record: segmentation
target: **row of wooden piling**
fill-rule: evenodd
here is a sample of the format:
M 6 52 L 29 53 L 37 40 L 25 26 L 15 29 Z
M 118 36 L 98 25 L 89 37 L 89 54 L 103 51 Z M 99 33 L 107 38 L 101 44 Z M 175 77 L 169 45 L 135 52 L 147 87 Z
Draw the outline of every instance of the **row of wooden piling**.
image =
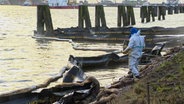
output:
M 118 6 L 118 27 L 121 27 L 122 26 L 122 22 L 123 22 L 123 26 L 134 25 L 135 25 L 135 18 L 133 8 L 132 6 Z M 91 22 L 89 14 L 88 7 L 85 5 L 81 5 L 83 6 L 79 6 L 79 22 L 78 27 L 83 28 L 85 28 L 86 25 L 86 28 L 91 28 Z M 106 22 L 104 9 L 103 5 L 98 5 L 96 6 L 95 7 L 95 27 L 98 28 L 103 27 L 107 27 Z M 84 23 L 85 21 L 85 25 Z
M 118 22 L 117 26 L 120 27 L 123 25 L 124 26 L 133 25 L 137 24 L 135 22 L 135 20 L 134 11 L 132 6 L 127 6 L 119 5 L 118 8 L 118 17 L 117 24 Z M 122 23 L 123 21 L 123 24 Z
M 85 25 L 87 28 L 91 28 L 91 22 L 88 8 L 86 5 L 82 5 L 84 6 L 79 6 L 79 14 L 78 12 L 79 16 L 78 27 L 83 28 L 84 28 L 84 23 L 85 21 Z
M 150 22 L 152 17 L 152 21 L 155 21 L 155 17 L 158 16 L 158 20 L 161 20 L 161 16 L 163 21 L 164 20 L 165 20 L 166 11 L 166 7 L 164 6 L 143 6 L 140 8 L 140 12 L 141 22 L 144 23 L 146 18 L 146 22 Z
M 163 6 L 142 6 L 140 12 L 141 22 L 144 23 L 145 21 L 144 22 L 145 18 L 147 23 L 148 22 L 150 22 L 152 17 L 152 21 L 156 21 L 155 20 L 155 19 L 158 15 L 158 20 L 165 20 L 166 10 L 168 10 L 168 14 L 170 15 L 173 14 L 173 10 L 175 14 L 178 14 L 180 10 L 180 13 L 184 13 L 184 6 L 167 6 L 169 7 Z M 120 27 L 124 26 L 135 25 L 136 23 L 134 14 L 134 10 L 132 6 L 118 5 L 118 10 L 117 26 Z M 106 22 L 104 8 L 102 5 L 96 5 L 95 8 L 95 26 L 96 28 L 103 27 L 107 27 Z M 79 8 L 79 27 L 84 28 L 84 23 L 83 23 L 85 20 L 86 28 L 91 28 L 91 25 L 89 13 L 88 9 L 86 5 L 81 5 Z M 82 11 L 84 12 L 81 12 Z M 87 25 L 88 24 L 90 25 Z
M 155 22 L 155 17 L 158 16 L 158 20 L 165 20 L 166 11 L 168 11 L 168 15 L 176 14 L 180 13 L 184 13 L 184 6 L 167 6 L 169 7 L 163 6 L 142 6 L 141 9 L 140 14 L 142 24 L 143 22 L 144 24 L 146 18 L 146 22 L 150 22 L 151 17 L 153 22 L 154 20 Z
M 175 14 L 182 13 L 184 13 L 184 6 L 171 6 L 165 7 L 167 6 L 158 5 L 160 6 L 143 6 L 140 8 L 140 12 L 141 22 L 144 23 L 146 18 L 146 22 L 150 22 L 152 17 L 152 21 L 155 21 L 155 19 L 158 15 L 158 20 L 165 20 L 166 10 L 168 10 L 168 14 L 170 15 L 173 14 L 173 10 Z M 44 31 L 44 23 L 46 27 L 46 34 L 51 34 L 53 33 L 53 29 L 52 20 L 49 7 L 48 5 L 38 5 L 37 8 L 37 33 L 40 34 L 45 34 Z M 135 19 L 134 10 L 132 6 L 118 5 L 117 8 L 118 8 L 117 22 L 117 27 L 127 26 L 131 25 L 135 25 L 136 23 Z M 92 27 L 88 7 L 87 5 L 80 5 L 79 7 L 78 18 L 79 16 L 78 23 L 78 27 L 81 28 L 90 28 Z M 95 8 L 95 28 L 107 27 L 105 16 L 104 7 L 103 5 L 96 5 Z
M 182 6 L 169 6 L 168 9 L 168 14 L 172 14 L 184 13 L 184 7 Z M 173 13 L 173 12 L 174 12 L 175 13 Z

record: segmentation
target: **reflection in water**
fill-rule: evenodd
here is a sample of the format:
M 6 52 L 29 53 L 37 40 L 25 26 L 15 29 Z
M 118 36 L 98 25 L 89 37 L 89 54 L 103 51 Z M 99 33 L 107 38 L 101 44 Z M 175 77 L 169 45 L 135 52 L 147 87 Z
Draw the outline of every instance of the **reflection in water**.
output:
M 0 79 L 0 94 L 22 88 L 28 87 L 42 83 L 47 79 L 57 74 L 62 67 L 67 65 L 67 61 L 70 54 L 77 56 L 94 56 L 104 54 L 107 52 L 99 51 L 88 51 L 74 50 L 69 42 L 64 42 L 56 41 L 40 40 L 36 40 L 32 38 L 33 32 L 36 28 L 36 7 L 14 6 L 0 6 L 0 64 L 1 68 Z M 127 73 L 127 64 L 121 66 L 112 68 L 104 68 L 88 71 L 85 74 L 94 76 L 99 80 L 102 86 L 106 85 Z M 77 26 L 78 18 L 77 19 L 78 14 L 78 10 L 60 10 L 55 9 L 51 11 L 54 28 L 61 27 L 59 28 Z M 184 18 L 178 18 L 177 20 L 171 16 L 166 16 L 166 21 L 159 21 L 141 24 L 139 16 L 139 11 L 136 9 L 135 11 L 137 24 L 136 27 L 149 27 L 158 25 L 167 27 L 168 26 L 174 27 L 183 25 L 184 24 L 180 21 L 184 21 Z M 117 8 L 105 8 L 105 12 L 112 15 L 106 15 L 107 25 L 110 27 L 116 27 L 117 18 L 116 14 Z M 94 27 L 95 15 L 95 9 L 91 7 L 89 9 L 92 24 Z M 108 44 L 96 44 L 100 47 L 104 48 L 108 46 L 122 46 L 119 44 Z M 178 16 L 182 17 L 184 14 L 175 14 Z M 177 42 L 183 42 L 176 39 Z M 59 80 L 56 84 L 61 82 Z M 86 43 L 80 43 L 84 45 Z
M 48 44 L 51 44 L 51 42 L 47 40 L 42 39 L 44 40 L 38 39 L 36 40 L 38 47 L 39 45 L 38 49 L 45 50 L 49 50 Z

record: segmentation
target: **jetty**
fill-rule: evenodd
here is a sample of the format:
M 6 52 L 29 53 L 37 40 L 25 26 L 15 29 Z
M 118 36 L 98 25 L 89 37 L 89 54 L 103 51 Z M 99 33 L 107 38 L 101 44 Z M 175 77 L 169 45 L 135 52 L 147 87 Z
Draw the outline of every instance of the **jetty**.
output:
M 115 35 L 116 38 L 116 34 L 126 35 L 129 34 L 129 30 L 130 26 L 132 26 L 136 24 L 134 13 L 134 6 L 117 5 L 118 10 L 117 21 L 117 27 L 115 28 L 109 28 L 106 23 L 105 14 L 103 5 L 96 5 L 95 8 L 95 27 L 92 27 L 88 7 L 88 5 L 80 5 L 78 11 L 78 26 L 74 27 L 64 28 L 53 29 L 53 27 L 51 15 L 50 10 L 48 5 L 38 5 L 37 8 L 37 30 L 35 31 L 35 35 L 38 34 L 44 36 L 56 36 L 66 38 L 66 37 L 74 39 L 75 38 L 85 38 L 85 34 L 87 37 L 87 35 L 110 34 Z M 142 23 L 146 22 L 147 23 L 151 21 L 152 19 L 153 23 L 158 16 L 158 20 L 165 20 L 166 11 L 169 15 L 181 13 L 184 13 L 184 6 L 182 5 L 174 6 L 168 6 L 160 5 L 154 6 L 156 5 L 151 5 L 149 6 L 141 6 L 140 9 L 140 13 L 141 21 Z M 157 35 L 162 34 L 172 34 L 176 32 L 171 33 L 172 30 L 177 30 L 177 28 L 175 29 L 169 28 L 169 29 L 161 27 L 154 27 L 150 29 L 146 28 L 142 28 L 141 30 L 142 34 L 148 34 L 152 35 L 157 34 Z M 46 30 L 44 30 L 44 25 L 46 26 Z M 75 37 L 71 37 L 74 36 L 75 34 Z
M 13 103 L 18 103 L 43 104 L 52 102 L 54 104 L 63 104 L 61 103 L 75 104 L 79 103 L 88 104 L 92 102 L 96 104 L 100 102 L 104 103 L 115 98 L 121 92 L 123 87 L 127 87 L 135 82 L 133 79 L 127 79 L 123 78 L 114 83 L 106 89 L 101 90 L 100 85 L 98 81 L 95 77 L 90 76 L 86 76 L 83 71 L 82 67 L 87 67 L 92 64 L 92 67 L 97 64 L 102 65 L 102 64 L 106 65 L 112 62 L 123 62 L 128 60 L 127 56 L 120 57 L 115 53 L 105 55 L 96 57 L 79 57 L 75 56 L 69 57 L 67 66 L 63 67 L 61 71 L 57 75 L 50 78 L 41 84 L 32 86 L 7 93 L 1 94 L 0 97 L 0 103 L 8 104 Z M 134 6 L 117 5 L 118 13 L 117 28 L 109 28 L 106 23 L 105 14 L 103 5 L 95 5 L 95 27 L 91 26 L 90 16 L 88 9 L 88 5 L 81 5 L 79 8 L 79 15 L 78 26 L 70 28 L 60 28 L 54 29 L 53 27 L 51 15 L 48 5 L 37 5 L 37 30 L 34 32 L 35 34 L 34 38 L 41 39 L 54 39 L 62 41 L 67 41 L 72 42 L 72 40 L 79 41 L 109 42 L 117 42 L 128 41 L 129 30 L 132 26 L 136 24 L 134 13 Z M 140 7 L 140 15 L 142 23 L 146 22 L 155 21 L 156 17 L 158 17 L 158 20 L 166 20 L 165 16 L 168 12 L 168 15 L 180 13 L 184 13 L 184 8 L 181 4 L 175 7 L 170 7 L 161 5 L 153 6 L 144 6 Z M 153 27 L 151 28 L 140 28 L 143 35 L 146 35 L 146 39 L 147 43 L 154 44 L 158 42 L 173 39 L 168 36 L 170 35 L 179 34 L 179 33 L 184 34 L 184 27 L 171 28 L 157 27 Z M 170 57 L 175 56 L 169 53 L 167 57 L 166 55 L 163 59 L 157 59 L 155 64 L 160 67 L 164 60 L 171 61 Z M 145 70 L 141 69 L 141 75 L 146 77 L 146 76 L 149 71 L 154 69 L 153 65 L 145 65 Z M 47 88 L 51 83 L 56 81 L 60 79 L 62 77 L 62 84 L 55 86 L 51 88 Z M 160 57 L 160 52 L 164 45 L 163 43 L 158 51 L 154 51 L 150 56 L 156 56 Z M 148 83 L 147 93 L 146 97 L 148 97 L 148 102 L 150 102 L 149 98 L 151 97 L 149 91 L 151 84 Z M 172 87 L 176 85 L 175 83 L 166 83 L 167 85 Z M 158 37 L 155 35 L 165 35 L 167 36 Z M 147 54 L 144 54 L 146 59 L 148 59 Z M 173 49 L 172 53 L 176 52 L 176 49 Z M 39 92 L 35 91 L 39 89 L 43 89 Z M 176 90 L 182 92 L 177 87 Z M 167 75 L 166 77 L 170 77 L 172 75 Z M 155 73 L 158 73 L 157 69 Z M 137 90 L 137 94 L 140 92 Z M 173 72 L 172 70 L 169 72 Z M 180 51 L 180 49 L 177 50 Z
M 50 10 L 48 5 L 38 5 L 37 8 L 37 30 L 33 32 L 35 36 L 56 37 L 62 39 L 70 39 L 80 41 L 99 41 L 118 42 L 122 42 L 122 40 L 128 40 L 129 31 L 132 26 L 136 24 L 134 12 L 134 6 L 118 5 L 112 7 L 117 7 L 117 27 L 111 28 L 107 27 L 104 9 L 107 6 L 101 5 L 96 5 L 94 6 L 95 10 L 95 27 L 92 27 L 88 7 L 88 5 L 80 5 L 78 11 L 78 26 L 74 27 L 62 28 L 53 29 L 53 27 L 51 15 Z M 155 22 L 155 19 L 162 20 L 166 20 L 165 15 L 170 15 L 175 14 L 184 13 L 184 6 L 182 5 L 171 6 L 163 5 L 158 5 L 140 6 L 140 13 L 141 21 L 142 23 L 147 22 L 145 23 L 152 22 L 150 21 Z M 138 28 L 141 29 L 141 33 L 142 35 L 146 35 L 146 41 L 151 41 L 156 42 L 152 40 L 154 40 L 155 35 L 170 35 L 184 33 L 184 27 L 171 28 L 157 27 L 153 27 L 149 28 Z

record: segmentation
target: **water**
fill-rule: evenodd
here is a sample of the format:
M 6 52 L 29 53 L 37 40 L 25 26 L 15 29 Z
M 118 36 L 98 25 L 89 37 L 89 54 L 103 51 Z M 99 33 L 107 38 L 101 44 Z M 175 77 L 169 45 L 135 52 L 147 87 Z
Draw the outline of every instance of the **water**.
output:
M 47 40 L 39 41 L 32 38 L 33 34 L 33 30 L 36 30 L 36 15 L 37 15 L 36 11 L 36 7 L 12 6 L 4 6 L 0 5 L 0 94 L 28 87 L 42 83 L 47 79 L 57 74 L 62 67 L 67 65 L 67 61 L 70 54 L 77 56 L 91 56 L 105 54 L 105 52 L 101 51 L 90 51 L 74 50 L 70 43 L 66 42 L 56 41 L 45 41 Z M 51 12 L 54 28 L 61 27 L 59 28 L 68 27 L 76 27 L 78 23 L 78 10 L 61 10 L 51 10 Z M 116 68 L 112 68 L 96 70 L 86 72 L 87 75 L 95 76 L 99 80 L 101 85 L 105 86 L 109 84 L 117 78 L 122 76 L 126 74 L 128 70 L 126 65 Z M 139 11 L 135 9 L 137 25 L 135 26 L 142 27 L 150 27 L 154 26 L 173 27 L 184 26 L 184 14 L 179 14 L 166 16 L 166 21 L 159 21 L 148 23 L 143 24 L 139 22 L 140 20 L 139 15 Z M 117 8 L 105 8 L 107 24 L 110 27 L 116 27 L 117 17 Z M 95 12 L 94 8 L 89 8 L 90 12 L 92 25 L 94 26 L 94 16 Z M 61 82 L 58 80 L 57 84 Z

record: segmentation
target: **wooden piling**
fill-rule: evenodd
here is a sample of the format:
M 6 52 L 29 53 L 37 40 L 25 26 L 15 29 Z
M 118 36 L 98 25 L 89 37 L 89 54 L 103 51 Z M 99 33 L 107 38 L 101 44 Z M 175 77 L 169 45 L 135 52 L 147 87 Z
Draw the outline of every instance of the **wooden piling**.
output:
M 45 22 L 46 30 L 46 34 L 50 36 L 53 35 L 53 27 L 51 15 L 50 10 L 48 5 L 44 6 L 45 11 L 43 13 L 44 18 Z
M 156 16 L 155 10 L 155 6 L 142 6 L 140 12 L 141 10 L 140 16 L 141 14 L 141 22 L 144 23 L 144 19 L 146 18 L 146 22 L 150 22 L 152 16 L 152 21 L 155 21 L 155 14 Z
M 44 23 L 46 27 L 46 34 L 45 35 L 49 36 L 53 35 L 53 27 L 51 15 L 50 10 L 48 5 L 38 5 L 37 8 L 37 33 L 40 34 L 44 34 Z
M 173 6 L 169 6 L 168 9 L 168 14 L 171 15 L 173 14 Z
M 83 12 L 83 6 L 79 6 L 79 7 L 78 11 L 79 9 L 78 13 L 79 17 L 78 15 L 78 26 L 79 28 L 83 28 L 84 26 L 83 27 L 84 24 L 82 10 Z
M 162 20 L 165 20 L 166 11 L 166 7 L 164 6 L 160 6 L 158 7 L 159 9 L 158 16 L 158 20 L 161 20 L 161 16 L 162 16 Z
M 95 27 L 98 28 L 100 27 L 100 14 L 99 9 L 100 9 L 99 5 L 96 5 L 95 8 Z
M 158 6 L 153 6 L 154 17 L 158 16 Z
M 37 8 L 37 33 L 40 34 L 44 34 L 44 20 L 43 13 L 43 9 L 42 5 L 38 5 Z
M 127 11 L 125 10 L 125 6 L 123 5 L 118 5 L 118 14 L 117 12 L 118 16 L 117 21 L 117 26 L 120 27 L 122 26 L 122 20 L 123 22 L 123 26 L 128 26 L 129 25 L 127 21 Z
M 95 8 L 95 26 L 96 28 L 103 27 L 108 27 L 106 25 L 105 14 L 103 5 L 96 5 Z M 100 25 L 101 22 L 101 27 Z
M 86 28 L 91 28 L 91 22 L 89 14 L 88 6 L 86 4 L 84 13 L 85 15 L 85 22 Z
M 178 14 L 179 12 L 179 6 L 175 6 L 174 9 L 174 14 Z
M 150 14 L 152 18 L 152 21 L 155 21 L 155 6 L 150 6 L 149 9 L 151 12 Z
M 150 16 L 152 13 L 152 8 L 153 7 L 149 6 L 147 8 L 147 13 L 146 22 L 150 22 Z
M 158 20 L 161 20 L 162 12 L 163 14 L 162 10 L 162 6 L 159 6 L 158 9 L 159 9 L 158 12 Z
M 135 25 L 136 24 L 135 20 L 134 9 L 133 11 L 133 6 L 127 6 L 127 18 L 128 16 L 127 21 L 129 25 Z
M 80 5 L 79 8 L 79 13 L 78 26 L 80 28 L 84 28 L 84 21 L 85 23 L 86 28 L 91 28 L 91 23 L 89 13 L 88 6 L 86 5 Z
M 184 13 L 184 6 L 180 6 L 180 13 Z
M 147 6 L 142 6 L 140 12 L 141 12 L 140 15 L 141 19 L 141 23 L 144 23 L 144 19 L 146 18 L 148 13 L 147 14 L 148 10 L 147 12 Z

